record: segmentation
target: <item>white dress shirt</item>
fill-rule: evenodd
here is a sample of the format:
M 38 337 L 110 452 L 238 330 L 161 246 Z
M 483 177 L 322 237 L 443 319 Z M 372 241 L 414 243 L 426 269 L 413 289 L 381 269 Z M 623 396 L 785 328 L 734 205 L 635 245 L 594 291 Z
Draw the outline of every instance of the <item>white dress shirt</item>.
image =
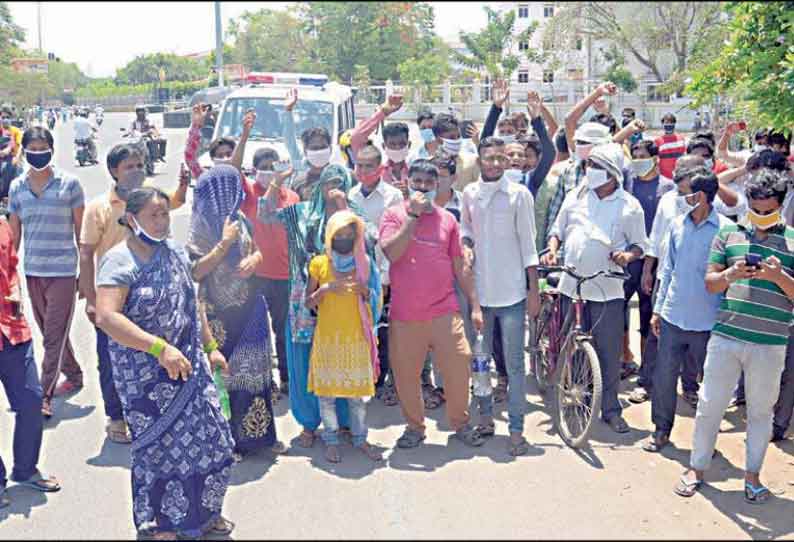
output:
M 93 125 L 89 120 L 83 117 L 78 117 L 74 119 L 74 140 L 80 140 L 89 139 L 91 136 L 93 131 L 92 129 Z
M 401 204 L 403 200 L 403 194 L 399 189 L 380 180 L 374 190 L 365 196 L 362 190 L 362 185 L 358 184 L 351 189 L 349 195 L 350 200 L 361 208 L 369 221 L 369 230 L 374 238 L 378 238 L 381 219 L 385 210 L 390 207 Z M 381 279 L 384 285 L 389 285 L 389 260 L 385 258 L 379 243 L 375 248 L 376 261 L 381 272 Z
M 486 183 L 480 180 L 467 186 L 463 191 L 461 210 L 461 234 L 474 242 L 474 269 L 475 281 L 480 304 L 487 307 L 507 307 L 520 302 L 527 297 L 526 268 L 539 264 L 535 243 L 534 198 L 525 186 L 511 182 L 504 176 L 498 182 Z
M 618 272 L 624 271 L 608 257 L 611 252 L 628 250 L 629 246 L 636 245 L 645 253 L 649 243 L 645 232 L 644 213 L 638 201 L 620 187 L 608 197 L 601 199 L 593 191 L 584 186 L 572 191 L 566 196 L 550 234 L 559 238 L 565 248 L 565 264 L 574 266 L 578 274 L 587 275 L 603 270 Z M 581 292 L 584 299 L 590 301 L 606 301 L 624 298 L 623 282 L 619 279 L 602 276 L 583 284 Z M 574 298 L 576 293 L 576 280 L 563 272 L 558 289 L 566 296 Z

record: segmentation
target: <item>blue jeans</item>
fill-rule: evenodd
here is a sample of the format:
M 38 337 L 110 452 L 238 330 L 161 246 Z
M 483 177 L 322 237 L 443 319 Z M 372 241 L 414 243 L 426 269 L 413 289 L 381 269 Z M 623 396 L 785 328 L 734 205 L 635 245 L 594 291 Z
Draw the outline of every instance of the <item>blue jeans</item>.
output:
M 123 415 L 122 406 L 114 384 L 112 369 L 108 346 L 108 336 L 100 329 L 96 327 L 96 347 L 98 358 L 98 367 L 101 391 L 106 415 L 113 421 L 123 420 Z
M 0 378 L 12 410 L 16 415 L 13 437 L 13 450 L 14 464 L 11 479 L 15 481 L 24 481 L 36 474 L 42 440 L 43 420 L 41 412 L 43 393 L 39 380 L 33 352 L 33 342 L 29 341 L 14 346 L 3 336 L 3 349 L 0 353 Z M 5 466 L 0 458 L 0 489 L 4 488 L 7 482 Z M 3 431 L 7 435 L 9 431 Z
M 491 348 L 493 343 L 493 329 L 498 321 L 502 332 L 502 344 L 508 379 L 508 425 L 510 433 L 523 433 L 524 419 L 526 412 L 526 373 L 524 349 L 526 328 L 526 298 L 519 303 L 506 307 L 482 307 L 484 323 L 483 342 L 485 348 Z M 477 398 L 481 416 L 492 416 L 493 410 L 492 395 Z
M 337 398 L 333 397 L 324 397 L 318 396 L 320 414 L 323 425 L 323 430 L 320 437 L 327 446 L 339 446 L 338 432 L 339 426 L 336 409 L 336 404 Z M 351 426 L 352 442 L 354 447 L 359 447 L 365 443 L 368 435 L 368 430 L 365 419 L 366 417 L 366 405 L 363 398 L 339 398 L 339 400 L 346 400 L 348 407 Z

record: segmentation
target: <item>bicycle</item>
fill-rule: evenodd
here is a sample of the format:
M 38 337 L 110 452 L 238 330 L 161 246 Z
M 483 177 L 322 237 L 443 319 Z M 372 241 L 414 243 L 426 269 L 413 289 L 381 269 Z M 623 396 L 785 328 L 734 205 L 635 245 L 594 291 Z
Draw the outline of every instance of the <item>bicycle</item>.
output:
M 629 274 L 604 271 L 585 276 L 579 275 L 573 266 L 538 266 L 538 272 L 547 274 L 548 287 L 541 292 L 541 308 L 538 318 L 530 324 L 530 367 L 542 395 L 553 385 L 554 393 L 553 419 L 563 441 L 572 448 L 582 447 L 587 442 L 594 418 L 598 415 L 601 407 L 603 385 L 599 361 L 591 335 L 583 330 L 585 300 L 581 297 L 581 288 L 584 283 L 601 276 L 605 276 L 626 281 Z M 577 281 L 575 298 L 571 302 L 571 307 L 563 321 L 560 294 L 556 289 L 560 273 L 566 273 Z

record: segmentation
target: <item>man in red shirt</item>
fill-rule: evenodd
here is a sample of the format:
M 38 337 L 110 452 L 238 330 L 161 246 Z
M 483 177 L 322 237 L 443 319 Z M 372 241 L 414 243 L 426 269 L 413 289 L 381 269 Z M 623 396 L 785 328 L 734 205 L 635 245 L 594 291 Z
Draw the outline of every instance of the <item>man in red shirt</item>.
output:
M 686 144 L 685 139 L 681 134 L 675 133 L 676 117 L 671 113 L 667 113 L 662 118 L 662 124 L 664 131 L 664 135 L 657 137 L 654 141 L 659 150 L 659 170 L 661 175 L 667 178 L 673 179 L 673 171 L 678 158 L 686 153 Z
M 18 261 L 10 227 L 4 218 L 0 218 L 0 334 L 2 338 L 0 345 L 0 381 L 5 389 L 11 408 L 16 414 L 13 444 L 14 464 L 11 479 L 19 484 L 44 492 L 58 491 L 61 487 L 55 477 L 44 477 L 37 468 L 43 433 L 43 419 L 41 413 L 43 395 L 34 358 L 30 329 L 22 313 L 22 302 L 17 265 Z M 7 481 L 5 465 L 0 458 L 0 509 L 11 503 L 5 494 Z

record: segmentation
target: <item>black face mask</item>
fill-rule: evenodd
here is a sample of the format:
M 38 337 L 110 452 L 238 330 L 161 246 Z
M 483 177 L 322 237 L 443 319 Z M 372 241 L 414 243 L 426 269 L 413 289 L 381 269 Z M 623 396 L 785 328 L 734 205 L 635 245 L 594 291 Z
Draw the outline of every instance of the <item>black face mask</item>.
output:
M 332 249 L 339 254 L 344 255 L 351 253 L 353 251 L 355 239 L 353 238 L 334 238 L 332 242 Z

